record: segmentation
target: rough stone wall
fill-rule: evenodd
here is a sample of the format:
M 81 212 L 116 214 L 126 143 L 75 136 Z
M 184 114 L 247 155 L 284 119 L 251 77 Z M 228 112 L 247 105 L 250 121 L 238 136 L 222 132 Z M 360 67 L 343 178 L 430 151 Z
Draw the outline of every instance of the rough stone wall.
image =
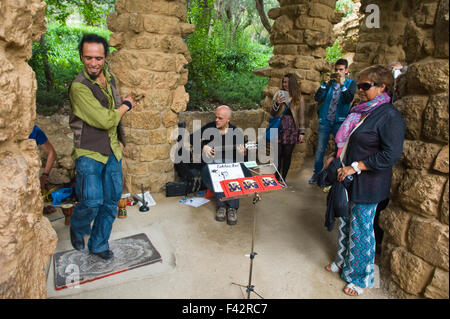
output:
M 35 141 L 27 140 L 35 121 L 35 100 L 36 82 L 34 73 L 27 63 L 32 53 L 32 41 L 37 41 L 45 31 L 45 2 L 38 0 L 2 0 L 0 4 L 0 82 L 0 162 L 0 236 L 0 298 L 46 298 L 46 276 L 45 271 L 50 256 L 56 247 L 57 237 L 49 221 L 42 214 L 43 202 L 40 194 L 39 177 L 40 160 Z
M 185 0 L 117 0 L 116 5 L 117 14 L 110 15 L 107 22 L 109 29 L 114 32 L 110 39 L 110 44 L 119 50 L 113 53 L 109 64 L 113 73 L 117 75 L 122 96 L 132 94 L 137 102 L 137 106 L 123 117 L 127 144 L 124 150 L 123 168 L 125 180 L 123 189 L 129 192 L 139 192 L 143 183 L 145 189 L 155 192 L 161 191 L 167 182 L 174 179 L 173 163 L 169 160 L 171 145 L 175 142 L 171 137 L 173 131 L 177 132 L 178 114 L 186 109 L 188 98 L 184 86 L 188 78 L 188 72 L 184 67 L 191 59 L 187 46 L 182 38 L 193 32 L 194 26 L 186 23 L 186 13 Z
M 405 26 L 407 25 L 411 1 L 401 0 L 387 1 L 377 0 L 371 1 L 361 1 L 360 14 L 364 18 L 360 19 L 359 36 L 356 43 L 355 52 L 353 63 L 349 68 L 350 73 L 355 77 L 358 72 L 366 67 L 377 64 L 383 64 L 387 65 L 392 62 L 397 61 L 404 63 L 406 59 L 404 44 L 405 38 Z M 368 5 L 376 5 L 380 9 L 379 13 L 379 28 L 375 27 L 371 27 L 372 18 L 371 14 L 375 12 L 370 9 L 366 9 Z
M 394 169 L 390 204 L 380 217 L 381 226 L 385 232 L 382 250 L 382 271 L 386 271 L 390 279 L 389 288 L 403 298 L 449 298 L 449 194 L 448 190 L 449 156 L 449 112 L 448 95 L 449 73 L 448 48 L 449 24 L 449 5 L 447 0 L 423 1 L 362 1 L 362 12 L 367 4 L 378 4 L 381 15 L 381 29 L 368 29 L 362 20 L 353 69 L 355 72 L 371 64 L 387 64 L 394 61 L 400 61 L 408 65 L 408 72 L 399 78 L 401 99 L 394 104 L 401 111 L 406 123 L 407 127 L 402 159 Z
M 326 49 L 334 43 L 335 37 L 332 26 L 341 20 L 342 15 L 334 12 L 336 0 L 279 0 L 280 7 L 272 9 L 268 12 L 269 18 L 275 20 L 273 26 L 270 38 L 274 48 L 274 55 L 269 61 L 269 67 L 254 71 L 257 75 L 269 77 L 269 81 L 264 93 L 266 97 L 261 103 L 262 107 L 266 112 L 265 123 L 266 128 L 270 115 L 269 113 L 274 93 L 280 88 L 283 75 L 287 73 L 293 73 L 297 75 L 306 104 L 305 112 L 307 132 L 305 142 L 295 147 L 291 167 L 292 171 L 302 166 L 305 156 L 314 154 L 313 146 L 317 136 L 317 127 L 316 104 L 313 99 L 314 94 L 320 84 L 321 78 L 321 72 L 331 70 L 331 64 L 325 61 Z
M 50 116 L 44 116 L 37 114 L 35 123 L 40 127 L 45 129 L 45 134 L 56 150 L 57 156 L 54 164 L 47 181 L 49 190 L 54 185 L 60 185 L 68 183 L 75 177 L 75 165 L 71 155 L 73 147 L 73 133 L 69 126 L 69 115 L 64 114 L 54 114 Z M 44 151 L 40 150 L 40 154 L 42 165 L 44 169 L 47 155 Z

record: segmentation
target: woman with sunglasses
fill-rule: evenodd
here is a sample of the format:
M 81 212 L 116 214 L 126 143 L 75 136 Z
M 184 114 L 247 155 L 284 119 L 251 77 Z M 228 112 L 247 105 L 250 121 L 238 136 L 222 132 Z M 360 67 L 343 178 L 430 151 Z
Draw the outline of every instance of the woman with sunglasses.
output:
M 378 64 L 360 72 L 357 84 L 358 91 L 361 101 L 353 107 L 337 134 L 335 139 L 338 146 L 338 151 L 344 167 L 338 169 L 337 176 L 339 183 L 348 177 L 353 180 L 349 190 L 350 210 L 349 216 L 339 218 L 338 252 L 335 261 L 325 267 L 328 271 L 340 273 L 342 278 L 348 283 L 344 289 L 345 294 L 356 296 L 363 294 L 365 288 L 372 288 L 374 279 L 375 240 L 373 222 L 378 203 L 388 198 L 390 190 L 392 174 L 392 168 L 401 157 L 405 132 L 405 123 L 399 111 L 390 103 L 394 80 L 391 70 Z
M 276 92 L 274 96 L 271 112 L 272 116 L 282 117 L 279 137 L 278 138 L 278 163 L 277 168 L 281 175 L 282 179 L 279 181 L 285 180 L 289 170 L 292 156 L 295 145 L 303 142 L 305 135 L 305 123 L 304 114 L 305 104 L 295 75 L 290 73 L 283 76 L 282 85 L 282 89 Z

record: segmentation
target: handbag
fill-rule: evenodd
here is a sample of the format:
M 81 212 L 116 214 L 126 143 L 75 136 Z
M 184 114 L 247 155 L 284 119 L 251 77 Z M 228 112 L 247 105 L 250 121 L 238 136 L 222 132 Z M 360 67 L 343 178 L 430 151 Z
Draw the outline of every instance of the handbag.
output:
M 289 108 L 289 105 L 287 105 L 281 117 L 273 117 L 269 118 L 269 123 L 265 133 L 266 139 L 267 141 L 272 142 L 273 142 L 278 135 L 281 124 L 282 118 L 286 113 Z

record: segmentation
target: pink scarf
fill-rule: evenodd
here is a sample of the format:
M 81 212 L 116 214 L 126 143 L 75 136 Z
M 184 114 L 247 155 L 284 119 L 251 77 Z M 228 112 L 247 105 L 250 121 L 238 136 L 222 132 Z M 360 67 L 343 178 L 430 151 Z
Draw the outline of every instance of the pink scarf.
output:
M 390 96 L 386 93 L 384 93 L 367 102 L 362 102 L 353 107 L 338 131 L 336 135 L 335 140 L 338 148 L 338 152 L 337 157 L 339 157 L 342 150 L 349 136 L 353 129 L 359 122 L 362 116 L 370 113 L 379 106 L 390 102 L 391 100 Z

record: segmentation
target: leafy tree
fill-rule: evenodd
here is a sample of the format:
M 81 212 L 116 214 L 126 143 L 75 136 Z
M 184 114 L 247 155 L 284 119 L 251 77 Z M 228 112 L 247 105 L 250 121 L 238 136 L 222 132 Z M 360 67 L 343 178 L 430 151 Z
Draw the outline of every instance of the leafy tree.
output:
M 351 14 L 352 14 L 354 7 L 354 2 L 351 0 L 338 0 L 336 3 L 335 11 L 344 13 L 343 19 L 344 18 L 345 18 Z
M 67 18 L 74 12 L 78 12 L 82 16 L 84 23 L 90 26 L 106 26 L 106 19 L 108 14 L 114 10 L 115 0 L 45 0 L 47 7 L 46 17 L 51 21 L 58 22 L 65 26 Z
M 334 63 L 339 59 L 342 57 L 342 48 L 340 44 L 339 40 L 336 39 L 336 40 L 333 45 L 333 46 L 326 48 L 326 60 Z
M 240 107 L 248 106 L 253 107 L 262 99 L 263 90 L 267 83 L 267 79 L 254 76 L 252 71 L 257 68 L 267 66 L 272 53 L 268 32 L 263 25 L 254 0 L 187 0 L 188 16 L 188 22 L 196 25 L 195 32 L 187 37 L 186 41 L 193 59 L 187 66 L 189 73 L 189 77 L 186 89 L 190 96 L 188 109 L 204 109 L 204 104 L 220 102 Z M 268 10 L 278 4 L 277 0 L 265 0 L 263 11 Z

